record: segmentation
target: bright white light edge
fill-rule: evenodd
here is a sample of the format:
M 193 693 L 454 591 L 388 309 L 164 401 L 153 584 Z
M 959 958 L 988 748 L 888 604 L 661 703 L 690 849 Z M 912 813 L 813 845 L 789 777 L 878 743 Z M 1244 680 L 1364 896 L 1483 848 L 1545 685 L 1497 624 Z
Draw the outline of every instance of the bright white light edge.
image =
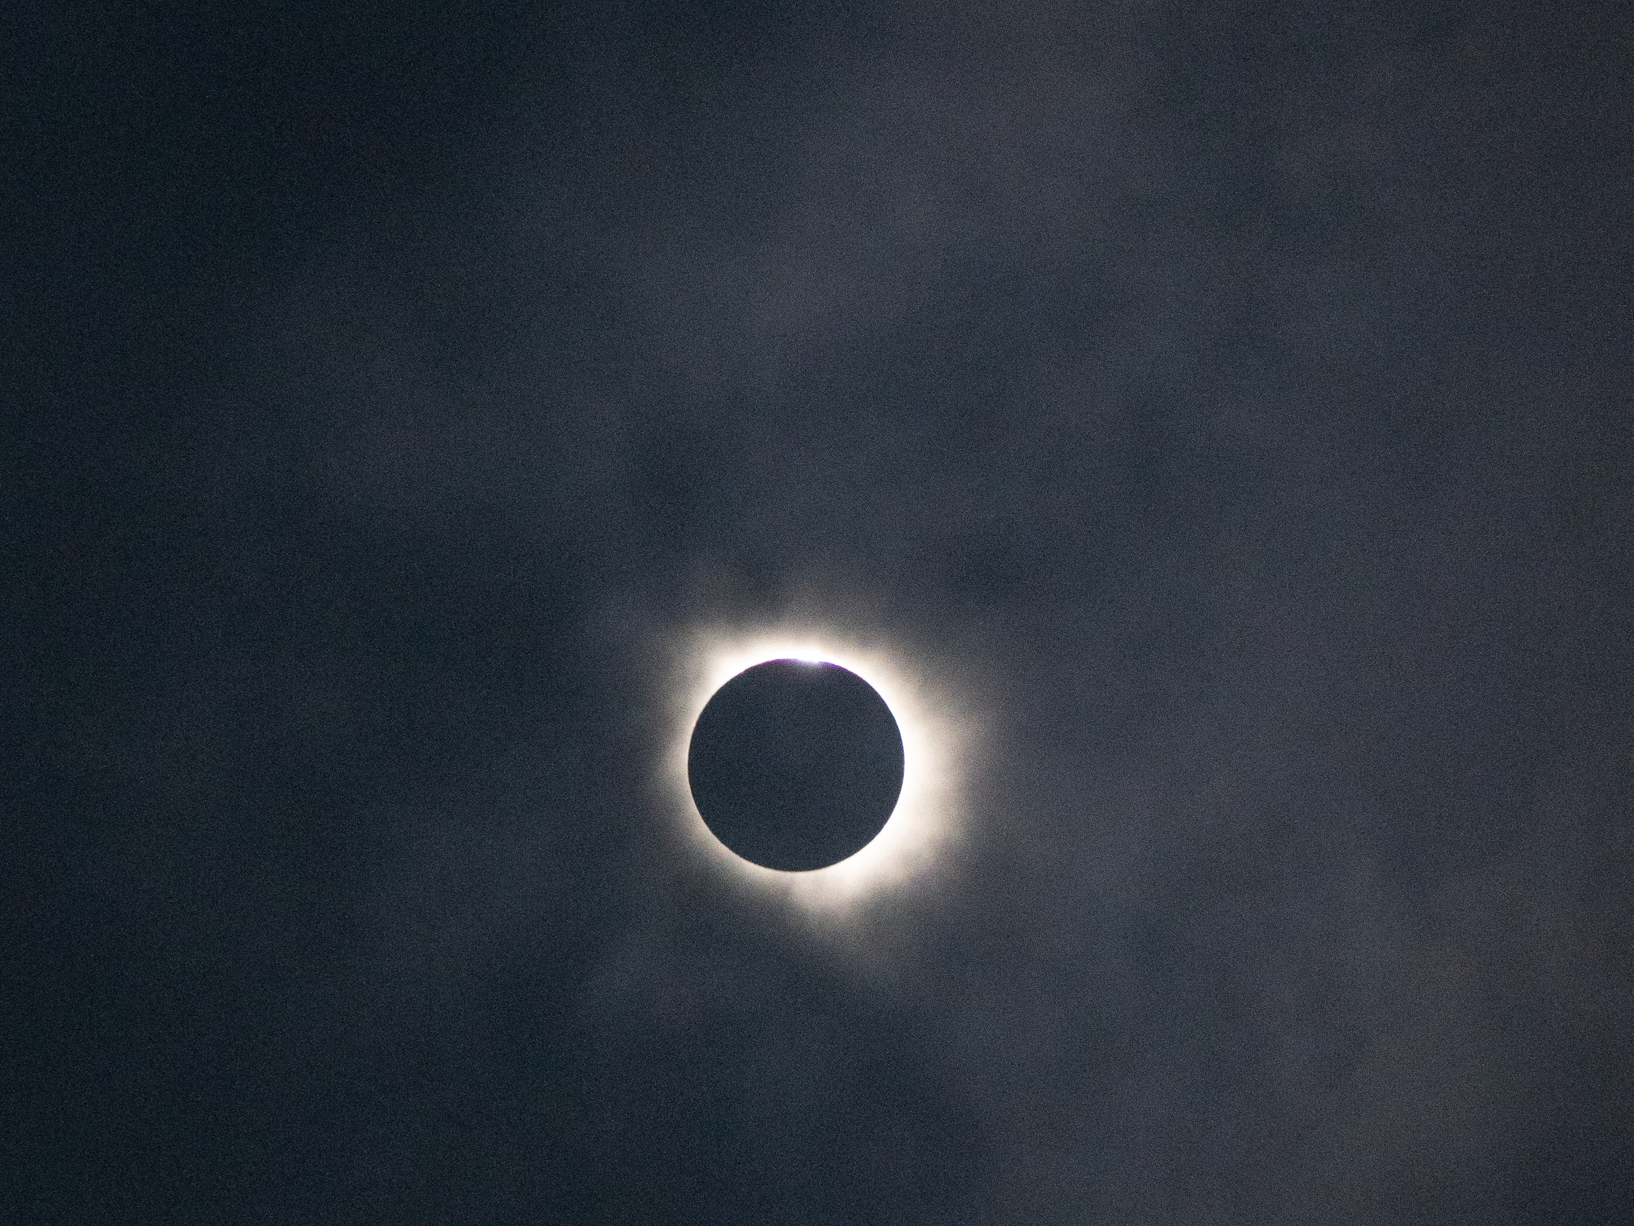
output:
M 815 919 L 839 919 L 855 913 L 868 900 L 926 879 L 961 831 L 957 766 L 969 736 L 969 726 L 954 714 L 955 706 L 886 650 L 845 640 L 821 631 L 799 627 L 743 633 L 707 631 L 694 634 L 683 648 L 675 716 L 676 732 L 665 770 L 687 843 L 716 870 L 743 888 L 780 898 Z M 751 666 L 774 658 L 833 663 L 852 671 L 873 686 L 891 709 L 904 743 L 904 780 L 898 803 L 884 828 L 868 845 L 836 866 L 804 872 L 783 872 L 754 865 L 724 847 L 707 828 L 692 801 L 686 768 L 692 730 L 706 702 L 723 683 Z

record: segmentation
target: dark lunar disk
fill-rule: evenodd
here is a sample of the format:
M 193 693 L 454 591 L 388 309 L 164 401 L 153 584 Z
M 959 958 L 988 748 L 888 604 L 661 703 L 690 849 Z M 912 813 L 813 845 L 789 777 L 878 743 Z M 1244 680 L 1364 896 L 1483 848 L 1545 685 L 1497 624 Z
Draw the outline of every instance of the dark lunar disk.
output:
M 730 679 L 713 695 L 698 718 L 689 746 L 688 775 L 692 795 L 705 824 L 727 848 L 755 864 L 786 871 L 812 870 L 835 864 L 860 850 L 880 832 L 893 811 L 903 782 L 904 756 L 901 734 L 886 703 L 864 679 L 835 664 L 776 659 L 752 667 Z

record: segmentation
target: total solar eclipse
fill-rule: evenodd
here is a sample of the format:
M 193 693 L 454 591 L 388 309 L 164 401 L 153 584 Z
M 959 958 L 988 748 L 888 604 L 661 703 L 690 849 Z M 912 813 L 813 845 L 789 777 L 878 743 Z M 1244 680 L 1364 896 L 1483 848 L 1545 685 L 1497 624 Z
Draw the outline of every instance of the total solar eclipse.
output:
M 737 856 L 763 867 L 792 872 L 822 869 L 853 856 L 880 833 L 894 810 L 904 781 L 904 743 L 892 712 L 878 692 L 858 675 L 834 663 L 776 659 L 747 668 L 722 685 L 703 708 L 692 733 L 687 758 L 687 779 L 697 810 L 711 833 Z

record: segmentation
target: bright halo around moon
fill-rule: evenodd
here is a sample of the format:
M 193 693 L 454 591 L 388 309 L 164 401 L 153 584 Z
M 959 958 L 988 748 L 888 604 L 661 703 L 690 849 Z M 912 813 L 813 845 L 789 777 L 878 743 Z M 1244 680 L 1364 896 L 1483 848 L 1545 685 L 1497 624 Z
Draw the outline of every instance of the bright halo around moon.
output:
M 813 917 L 842 917 L 882 894 L 921 883 L 930 877 L 961 831 L 959 764 L 970 739 L 968 723 L 956 716 L 954 704 L 904 659 L 882 648 L 857 644 L 807 627 L 746 633 L 706 632 L 694 636 L 684 653 L 677 695 L 674 734 L 665 765 L 665 788 L 672 796 L 686 842 L 712 867 L 745 889 L 782 898 Z M 869 683 L 889 707 L 903 741 L 903 783 L 897 803 L 883 829 L 867 845 L 846 859 L 825 868 L 794 872 L 765 868 L 740 857 L 720 842 L 704 823 L 692 799 L 687 771 L 689 745 L 699 714 L 721 685 L 756 664 L 780 659 L 840 665 Z

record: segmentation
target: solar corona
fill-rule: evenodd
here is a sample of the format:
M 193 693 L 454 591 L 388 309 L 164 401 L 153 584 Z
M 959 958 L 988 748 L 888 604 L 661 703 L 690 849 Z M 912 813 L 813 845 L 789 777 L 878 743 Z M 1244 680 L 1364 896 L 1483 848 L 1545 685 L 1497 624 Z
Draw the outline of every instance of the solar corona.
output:
M 967 724 L 952 701 L 901 653 L 847 641 L 821 630 L 801 629 L 762 632 L 698 631 L 680 648 L 675 693 L 675 739 L 664 770 L 686 840 L 708 865 L 738 887 L 778 896 L 814 916 L 843 917 L 882 893 L 928 881 L 960 828 L 956 764 L 969 738 Z

